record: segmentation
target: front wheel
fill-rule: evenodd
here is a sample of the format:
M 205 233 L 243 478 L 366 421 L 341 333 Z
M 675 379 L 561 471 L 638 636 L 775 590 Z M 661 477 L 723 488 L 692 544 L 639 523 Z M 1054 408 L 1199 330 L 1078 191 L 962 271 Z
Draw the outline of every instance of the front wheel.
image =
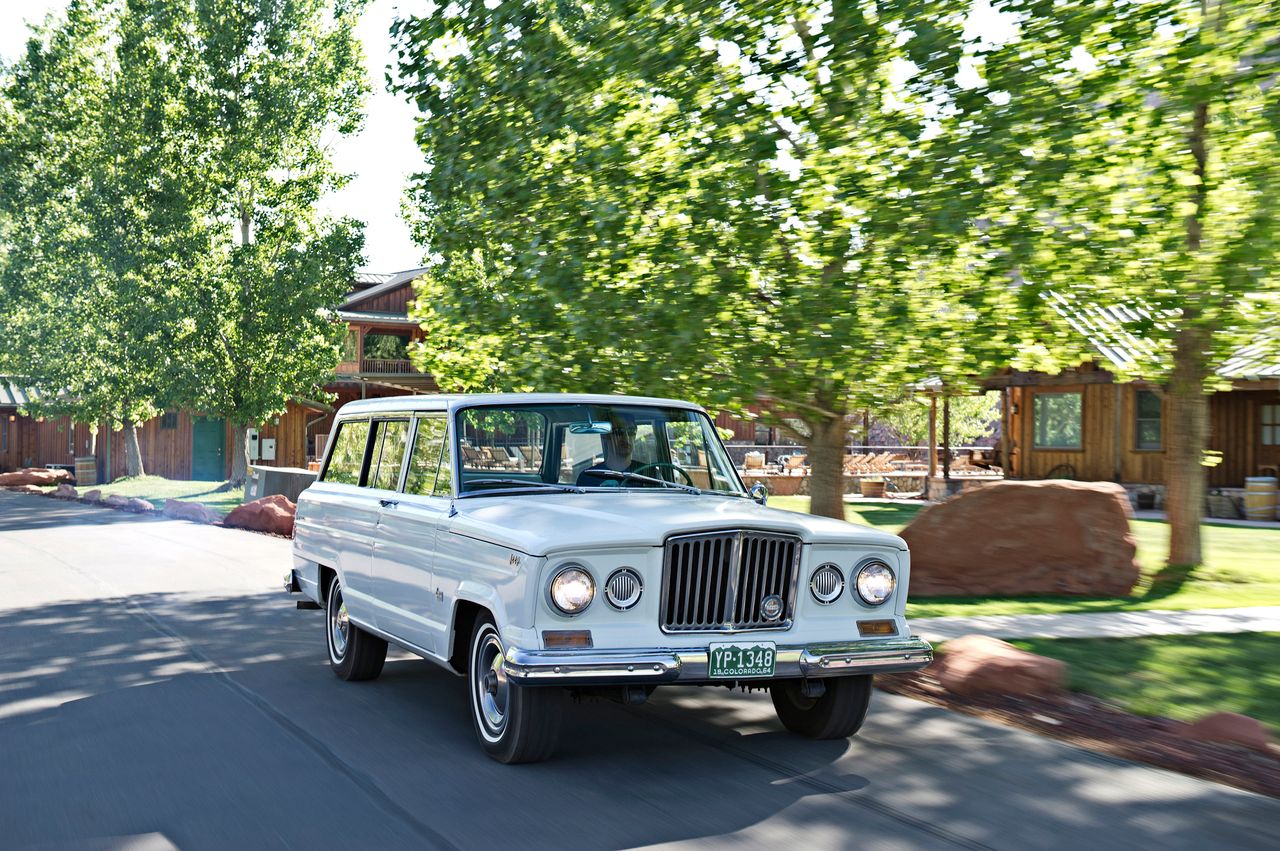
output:
M 376 679 L 380 674 L 385 662 L 388 646 L 386 641 L 365 631 L 349 620 L 340 582 L 335 574 L 330 584 L 326 605 L 327 642 L 331 668 L 335 674 L 343 680 L 354 681 Z
M 538 762 L 549 758 L 557 748 L 567 694 L 561 687 L 523 687 L 511 682 L 503 669 L 505 650 L 500 634 L 491 617 L 485 616 L 478 620 L 473 631 L 468 669 L 468 685 L 474 725 L 480 744 L 491 757 L 505 764 Z
M 826 678 L 822 680 L 826 691 L 819 697 L 809 697 L 804 694 L 801 680 L 787 680 L 774 682 L 770 687 L 771 696 L 777 715 L 784 726 L 791 732 L 813 739 L 839 739 L 851 737 L 860 729 L 866 716 L 871 696 L 872 675 Z

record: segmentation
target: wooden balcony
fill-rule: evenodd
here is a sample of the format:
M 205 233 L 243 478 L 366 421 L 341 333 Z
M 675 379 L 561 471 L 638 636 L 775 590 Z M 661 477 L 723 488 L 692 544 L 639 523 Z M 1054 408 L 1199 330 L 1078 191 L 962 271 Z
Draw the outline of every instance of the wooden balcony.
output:
M 377 359 L 365 358 L 365 359 L 341 362 L 337 365 L 336 372 L 341 375 L 422 375 L 421 371 L 414 367 L 411 361 L 407 359 Z

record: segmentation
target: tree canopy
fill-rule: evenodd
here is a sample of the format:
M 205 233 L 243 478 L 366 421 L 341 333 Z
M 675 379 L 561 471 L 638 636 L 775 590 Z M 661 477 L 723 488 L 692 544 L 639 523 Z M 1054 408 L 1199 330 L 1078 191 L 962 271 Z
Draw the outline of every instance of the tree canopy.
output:
M 814 511 L 841 516 L 839 456 L 851 411 L 900 397 L 904 386 L 930 376 L 979 372 L 995 353 L 1018 344 L 1018 328 L 1001 317 L 1020 295 L 1008 286 L 985 287 L 972 270 L 969 213 L 936 143 L 952 118 L 936 104 L 952 88 L 963 51 L 963 21 L 943 3 L 860 4 L 801 2 L 516 2 L 458 4 L 398 24 L 403 88 L 424 112 L 418 133 L 430 164 L 414 195 L 418 234 L 437 259 L 421 286 L 419 308 L 431 342 L 418 355 L 446 387 L 641 391 L 694 398 L 717 407 L 761 406 L 766 417 L 799 421 L 814 464 Z

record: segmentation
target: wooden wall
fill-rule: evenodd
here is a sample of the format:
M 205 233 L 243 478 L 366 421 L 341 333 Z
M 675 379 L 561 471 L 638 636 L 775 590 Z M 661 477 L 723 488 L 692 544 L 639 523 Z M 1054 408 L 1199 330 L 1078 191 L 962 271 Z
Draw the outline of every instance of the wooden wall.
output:
M 1033 479 L 1046 477 L 1057 465 L 1071 464 L 1078 480 L 1118 481 L 1129 484 L 1164 484 L 1164 450 L 1135 450 L 1134 422 L 1136 391 L 1150 385 L 1136 384 L 1088 384 L 1045 387 L 1014 387 L 1008 392 L 1018 412 L 1009 414 L 1013 457 L 1010 473 L 1016 478 Z M 1215 393 L 1210 399 L 1211 434 L 1208 448 L 1222 453 L 1222 463 L 1208 470 L 1209 487 L 1242 487 L 1247 476 L 1259 475 L 1261 464 L 1280 465 L 1280 447 L 1261 447 L 1260 405 L 1280 403 L 1280 390 L 1235 391 Z M 1033 416 L 1035 395 L 1058 392 L 1078 392 L 1082 394 L 1082 448 L 1078 450 L 1044 450 L 1034 448 Z M 1166 442 L 1169 416 L 1167 399 L 1162 406 L 1162 436 Z
M 73 424 L 65 417 L 38 420 L 19 415 L 15 409 L 2 409 L 0 415 L 7 424 L 7 447 L 0 452 L 0 471 L 9 471 L 30 466 L 42 467 L 50 463 L 72 465 L 76 456 L 88 454 L 91 437 L 89 426 Z
M 406 285 L 391 291 L 347 305 L 346 309 L 362 311 L 392 313 L 407 314 L 409 304 L 414 298 L 413 288 L 411 284 Z

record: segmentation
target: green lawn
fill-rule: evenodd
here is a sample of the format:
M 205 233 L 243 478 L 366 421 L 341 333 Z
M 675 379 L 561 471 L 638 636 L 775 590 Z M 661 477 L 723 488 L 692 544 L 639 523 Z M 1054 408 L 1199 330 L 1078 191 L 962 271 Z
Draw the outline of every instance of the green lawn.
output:
M 1280 633 L 1250 633 L 1108 639 L 1058 639 L 1017 640 L 1014 644 L 1035 653 L 1062 660 L 1070 666 L 1070 686 L 1073 690 L 1088 693 L 1137 714 L 1167 717 L 1189 722 L 1216 711 L 1232 711 L 1255 717 L 1280 734 Z
M 242 503 L 243 488 L 236 488 L 229 491 L 217 492 L 226 482 L 206 481 L 189 481 L 171 480 L 157 476 L 122 477 L 111 484 L 80 488 L 82 494 L 95 488 L 101 491 L 103 497 L 114 494 L 145 499 L 161 509 L 166 499 L 179 499 L 184 501 L 201 503 L 224 515 Z
M 1280 530 L 1209 524 L 1202 526 L 1206 563 L 1188 573 L 1161 576 L 1168 545 L 1168 524 L 1162 521 L 1135 520 L 1130 523 L 1137 542 L 1142 577 L 1132 596 L 1123 598 L 1074 598 L 1050 597 L 1004 598 L 911 598 L 908 613 L 913 617 L 1165 609 L 1178 610 L 1243 606 L 1280 605 Z M 923 506 L 909 503 L 846 503 L 848 519 L 895 533 L 907 524 Z M 769 506 L 800 512 L 808 511 L 808 497 L 770 497 Z

